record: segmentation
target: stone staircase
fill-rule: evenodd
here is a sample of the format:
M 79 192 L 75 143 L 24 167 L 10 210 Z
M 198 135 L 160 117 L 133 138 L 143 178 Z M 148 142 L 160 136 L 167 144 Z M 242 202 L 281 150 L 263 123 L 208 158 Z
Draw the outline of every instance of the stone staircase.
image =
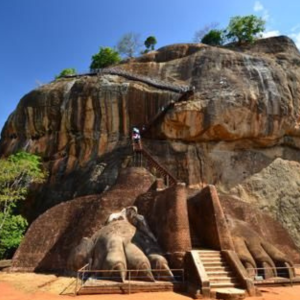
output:
M 239 284 L 238 280 L 234 273 L 231 271 L 230 267 L 226 261 L 222 256 L 221 251 L 207 250 L 199 250 L 198 253 L 203 265 L 210 283 L 211 290 L 222 288 L 238 288 Z
M 221 251 L 198 249 L 193 249 L 190 253 L 195 267 L 196 269 L 196 273 L 200 281 L 201 293 L 199 293 L 199 290 L 192 285 L 190 288 L 190 292 L 193 297 L 197 298 L 201 297 L 208 298 L 238 300 L 244 299 L 246 296 L 246 290 L 240 288 L 240 283 L 237 277 L 225 258 L 223 256 Z

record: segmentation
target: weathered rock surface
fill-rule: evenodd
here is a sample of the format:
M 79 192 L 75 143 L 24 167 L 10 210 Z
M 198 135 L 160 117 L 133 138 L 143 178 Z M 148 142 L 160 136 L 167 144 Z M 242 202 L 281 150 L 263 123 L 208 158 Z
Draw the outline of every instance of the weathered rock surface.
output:
M 299 215 L 300 179 L 298 175 L 300 161 L 299 144 L 300 55 L 292 41 L 284 36 L 257 41 L 254 45 L 238 48 L 233 46 L 221 48 L 207 46 L 200 44 L 182 44 L 165 47 L 119 66 L 125 70 L 179 84 L 195 86 L 195 94 L 186 101 L 178 103 L 150 130 L 144 143 L 154 156 L 173 172 L 175 176 L 192 187 L 199 188 L 209 183 L 216 185 L 221 194 L 235 194 L 244 201 L 253 203 L 276 218 L 288 229 L 300 248 Z M 51 175 L 48 183 L 39 192 L 32 195 L 28 205 L 32 218 L 53 205 L 78 196 L 99 193 L 114 183 L 121 165 L 125 163 L 130 152 L 128 137 L 131 125 L 147 124 L 159 110 L 172 100 L 177 100 L 178 94 L 140 82 L 113 75 L 92 76 L 58 80 L 31 92 L 21 100 L 16 110 L 9 118 L 2 132 L 0 154 L 7 155 L 22 148 L 42 155 Z
M 132 205 L 139 194 L 147 192 L 153 183 L 153 177 L 149 173 L 142 169 L 132 168 L 127 168 L 121 171 L 116 184 L 109 191 L 105 192 L 101 195 L 93 195 L 85 197 L 80 197 L 68 202 L 62 203 L 48 210 L 33 222 L 27 232 L 23 241 L 15 254 L 12 266 L 12 270 L 17 271 L 49 271 L 53 270 L 63 272 L 68 269 L 69 259 L 72 252 L 80 243 L 84 237 L 91 237 L 104 226 L 107 219 L 111 213 L 119 211 L 125 207 Z M 85 245 L 85 249 L 89 247 L 88 241 Z M 139 181 L 139 185 L 134 184 Z

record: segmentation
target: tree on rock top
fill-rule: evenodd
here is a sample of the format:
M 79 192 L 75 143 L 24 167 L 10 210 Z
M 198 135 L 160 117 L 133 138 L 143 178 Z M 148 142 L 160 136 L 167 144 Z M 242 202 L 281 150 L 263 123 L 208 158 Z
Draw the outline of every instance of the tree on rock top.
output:
M 107 67 L 119 63 L 121 60 L 121 58 L 118 52 L 113 49 L 109 47 L 100 47 L 100 48 L 99 52 L 92 56 L 92 61 L 90 66 L 90 70 L 93 70 Z
M 155 46 L 157 43 L 156 37 L 154 36 L 150 36 L 145 40 L 144 44 L 148 51 L 152 50 L 153 51 L 155 47 Z
M 222 30 L 212 29 L 214 30 L 210 30 L 201 40 L 201 42 L 208 45 L 217 46 L 222 45 L 224 41 L 224 31 Z
M 219 23 L 217 22 L 213 22 L 211 23 L 206 25 L 202 28 L 201 29 L 196 31 L 194 35 L 193 41 L 196 43 L 201 43 L 204 36 L 208 34 L 210 31 L 215 30 L 216 30 L 219 25 Z
M 140 49 L 142 44 L 140 40 L 140 35 L 136 33 L 131 32 L 123 35 L 117 44 L 117 46 L 116 47 L 120 54 L 124 55 L 126 57 L 132 58 L 136 54 L 138 53 Z
M 245 17 L 238 16 L 232 17 L 229 24 L 227 28 L 227 33 L 226 38 L 234 40 L 232 41 L 236 41 L 240 44 L 244 42 L 253 42 L 257 36 L 265 30 L 265 22 L 262 18 L 254 16 L 255 15 L 250 15 L 248 16 L 243 16 Z

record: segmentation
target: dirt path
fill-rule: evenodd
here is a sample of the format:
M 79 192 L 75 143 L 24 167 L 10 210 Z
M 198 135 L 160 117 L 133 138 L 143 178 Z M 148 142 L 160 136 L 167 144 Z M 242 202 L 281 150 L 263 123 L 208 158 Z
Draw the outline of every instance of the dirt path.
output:
M 57 300 L 70 299 L 74 298 L 75 279 L 66 277 L 57 277 L 54 275 L 48 275 L 29 273 L 10 273 L 0 272 L 0 300 Z M 127 295 L 103 295 L 81 296 L 75 297 L 79 300 L 144 300 L 183 300 L 192 299 L 189 297 L 184 295 L 168 292 L 164 292 L 162 293 L 143 293 Z M 248 300 L 300 300 L 300 285 L 296 286 L 290 287 L 261 288 L 262 293 L 262 297 L 245 298 Z

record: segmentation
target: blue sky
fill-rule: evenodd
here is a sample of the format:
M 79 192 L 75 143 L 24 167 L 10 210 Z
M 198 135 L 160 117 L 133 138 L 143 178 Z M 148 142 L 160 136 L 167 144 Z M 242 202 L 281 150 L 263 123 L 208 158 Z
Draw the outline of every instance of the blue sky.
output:
M 235 0 L 212 0 L 208 1 L 194 0 L 153 0 L 149 1 L 133 0 L 116 0 L 112 1 L 98 0 L 0 0 L 0 130 L 9 115 L 15 108 L 21 97 L 42 83 L 50 82 L 63 68 L 74 67 L 80 72 L 88 70 L 92 55 L 98 52 L 100 46 L 115 46 L 120 37 L 127 32 L 135 32 L 140 34 L 142 40 L 151 35 L 156 35 L 158 42 L 157 47 L 180 42 L 192 42 L 195 31 L 213 22 L 218 22 L 221 28 L 226 27 L 232 16 L 254 14 L 265 18 L 267 22 L 266 36 L 282 34 L 288 35 L 294 39 L 300 50 L 300 0 L 294 0 L 279 1 L 273 0 L 249 1 Z

